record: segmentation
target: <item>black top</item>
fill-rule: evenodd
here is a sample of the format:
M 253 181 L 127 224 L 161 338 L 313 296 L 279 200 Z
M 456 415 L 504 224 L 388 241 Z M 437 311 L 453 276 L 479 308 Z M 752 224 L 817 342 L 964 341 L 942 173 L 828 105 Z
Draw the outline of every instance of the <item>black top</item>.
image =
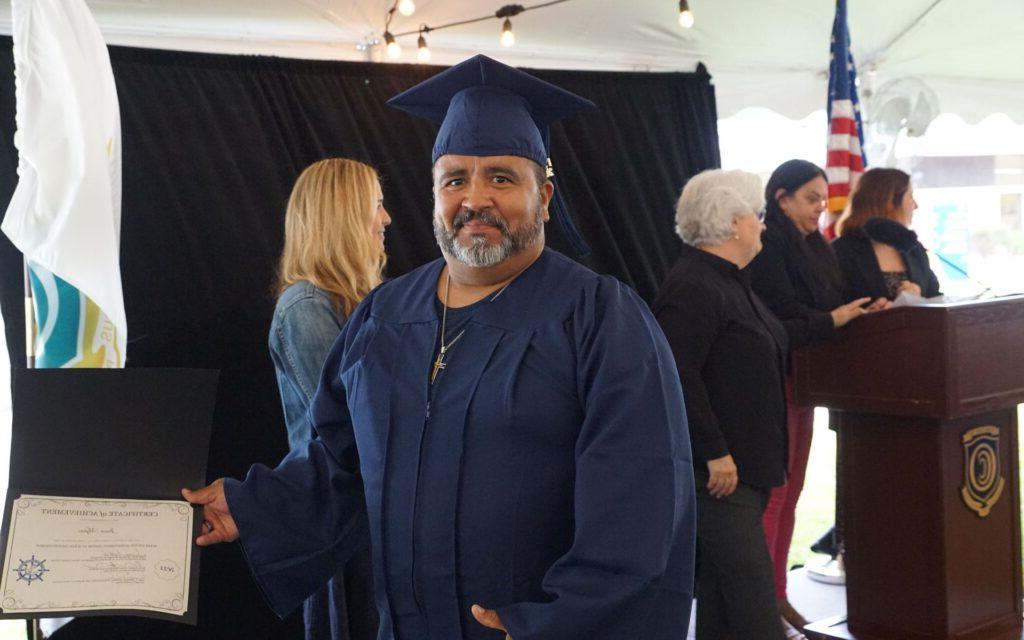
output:
M 786 348 L 786 330 L 751 289 L 748 276 L 732 263 L 707 252 L 684 245 L 680 257 L 663 283 L 653 306 L 654 313 L 667 338 L 677 365 L 683 389 L 695 465 L 731 454 L 737 466 L 740 482 L 764 488 L 782 485 L 785 479 L 787 443 L 783 384 Z
M 882 273 L 886 286 L 890 298 L 895 299 L 898 295 L 903 284 L 909 280 L 907 272 L 904 270 L 899 271 L 883 271 Z
M 872 245 L 872 240 L 892 246 L 898 250 L 906 266 L 908 279 L 920 286 L 923 297 L 928 298 L 941 295 L 938 279 L 930 267 L 926 250 L 918 240 L 916 233 L 893 220 L 879 217 L 868 220 L 863 227 L 844 234 L 832 242 L 832 246 L 838 259 L 844 282 L 844 300 L 849 301 L 862 297 L 878 298 L 883 297 L 889 298 L 890 294 Z
M 842 293 L 838 287 L 838 267 L 827 243 L 817 230 L 805 238 L 785 214 L 770 211 L 765 221 L 766 229 L 762 237 L 763 249 L 747 268 L 751 273 L 751 282 L 754 290 L 777 317 L 786 322 L 790 348 L 794 349 L 826 339 L 833 335 L 835 328 L 830 312 L 843 303 Z M 831 268 L 835 273 L 835 284 L 822 272 Z M 823 255 L 819 257 L 812 252 L 811 243 L 817 243 Z

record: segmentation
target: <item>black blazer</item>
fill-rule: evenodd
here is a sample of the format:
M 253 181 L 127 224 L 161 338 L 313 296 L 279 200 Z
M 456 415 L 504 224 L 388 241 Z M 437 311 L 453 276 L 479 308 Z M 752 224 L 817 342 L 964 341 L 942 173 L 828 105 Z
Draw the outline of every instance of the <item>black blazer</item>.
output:
M 897 222 L 888 218 L 876 217 L 868 220 L 862 228 L 844 234 L 833 241 L 832 246 L 838 259 L 844 282 L 844 299 L 848 302 L 861 297 L 880 298 L 890 298 L 871 240 L 892 246 L 898 250 L 907 268 L 908 278 L 921 288 L 922 296 L 927 298 L 941 295 L 938 279 L 930 267 L 926 250 L 917 239 L 916 233 Z
M 663 283 L 653 306 L 653 311 L 671 347 L 682 383 L 695 465 L 731 454 L 737 466 L 740 482 L 757 487 L 767 488 L 784 484 L 787 452 L 786 415 L 783 386 L 786 348 L 786 331 L 750 287 L 747 271 L 741 272 L 733 263 L 684 244 L 680 257 Z
M 784 213 L 770 212 L 765 221 L 766 229 L 762 236 L 763 249 L 747 268 L 750 272 L 753 289 L 778 318 L 784 321 L 791 350 L 832 337 L 835 330 L 830 311 L 844 303 L 839 283 L 839 271 L 834 254 L 818 231 L 805 238 Z M 818 242 L 824 255 L 816 256 L 808 244 Z M 826 269 L 833 271 L 835 284 L 823 273 Z

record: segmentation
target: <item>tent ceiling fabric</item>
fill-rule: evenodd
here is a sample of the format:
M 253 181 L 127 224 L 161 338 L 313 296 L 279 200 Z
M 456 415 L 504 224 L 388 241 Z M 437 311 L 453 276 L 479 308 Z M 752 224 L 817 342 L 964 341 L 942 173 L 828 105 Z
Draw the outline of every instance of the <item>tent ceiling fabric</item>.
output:
M 482 52 L 519 67 L 657 71 L 692 71 L 698 62 L 705 62 L 715 81 L 720 118 L 750 106 L 767 107 L 794 119 L 824 107 L 827 82 L 828 46 L 835 4 L 828 0 L 689 0 L 697 22 L 690 31 L 678 27 L 676 0 L 573 0 L 513 17 L 517 45 L 506 50 L 498 44 L 501 21 L 496 19 L 427 34 L 434 64 L 448 65 Z M 849 0 L 849 24 L 863 92 L 890 79 L 911 76 L 924 80 L 939 94 L 941 112 L 954 113 L 972 122 L 1000 112 L 1024 123 L 1024 0 Z M 110 44 L 227 53 L 263 54 L 289 57 L 366 60 L 355 45 L 381 33 L 390 0 L 87 0 Z M 393 33 L 485 15 L 508 0 L 417 0 L 414 16 L 394 15 Z M 415 60 L 416 35 L 400 38 L 405 63 Z M 0 1 L 0 30 L 10 34 L 10 0 Z M 528 7 L 541 0 L 517 0 Z

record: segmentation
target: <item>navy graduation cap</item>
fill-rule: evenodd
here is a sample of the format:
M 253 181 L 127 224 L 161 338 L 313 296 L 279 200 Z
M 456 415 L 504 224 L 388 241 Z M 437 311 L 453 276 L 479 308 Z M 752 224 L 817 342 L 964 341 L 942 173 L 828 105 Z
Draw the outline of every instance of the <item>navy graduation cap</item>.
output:
M 549 125 L 578 111 L 596 106 L 590 101 L 483 55 L 476 55 L 391 98 L 386 104 L 441 125 L 432 152 L 432 162 L 447 154 L 478 156 L 512 155 L 527 158 L 550 170 Z M 573 223 L 557 187 L 551 205 L 553 215 L 576 253 L 583 255 L 590 251 Z

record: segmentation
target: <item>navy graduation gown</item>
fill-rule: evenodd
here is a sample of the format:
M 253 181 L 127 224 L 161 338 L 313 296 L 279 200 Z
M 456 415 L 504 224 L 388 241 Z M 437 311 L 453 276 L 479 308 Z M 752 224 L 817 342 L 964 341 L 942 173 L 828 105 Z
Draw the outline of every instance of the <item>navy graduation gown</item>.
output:
M 276 612 L 286 614 L 323 583 L 352 550 L 371 537 L 382 640 L 502 639 L 502 634 L 480 626 L 470 614 L 471 603 L 497 609 L 513 640 L 615 639 L 681 640 L 686 637 L 692 594 L 695 517 L 692 466 L 684 404 L 674 360 L 660 329 L 635 292 L 611 277 L 598 275 L 548 249 L 499 296 L 478 306 L 433 387 L 427 383 L 439 328 L 435 291 L 443 263 L 440 259 L 379 287 L 356 309 L 327 359 L 310 414 L 317 437 L 306 450 L 293 452 L 274 470 L 254 465 L 244 482 L 226 481 L 228 502 L 256 580 Z

